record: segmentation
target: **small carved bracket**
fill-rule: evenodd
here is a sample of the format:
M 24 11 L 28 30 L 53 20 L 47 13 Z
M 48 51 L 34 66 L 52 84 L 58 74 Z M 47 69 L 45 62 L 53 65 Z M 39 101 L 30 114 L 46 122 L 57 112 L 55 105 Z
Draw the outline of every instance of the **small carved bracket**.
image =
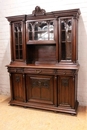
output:
M 38 5 L 37 7 L 36 5 L 35 10 L 34 9 L 32 13 L 34 16 L 41 15 L 45 15 L 46 13 L 47 12 L 43 9 L 41 9 Z
M 10 20 L 9 25 L 12 25 L 12 21 L 11 22 Z
M 73 18 L 78 20 L 79 16 L 78 14 L 75 15 L 74 13 Z

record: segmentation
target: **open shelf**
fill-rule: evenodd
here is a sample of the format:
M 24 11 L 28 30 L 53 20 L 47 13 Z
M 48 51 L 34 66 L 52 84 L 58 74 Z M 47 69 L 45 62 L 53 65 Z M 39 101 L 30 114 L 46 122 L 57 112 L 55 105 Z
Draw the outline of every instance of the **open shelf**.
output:
M 46 64 L 51 62 L 52 64 L 55 60 L 56 62 L 56 45 L 55 44 L 51 45 L 53 44 L 31 44 L 33 45 L 27 44 L 26 49 L 27 47 L 27 64 L 34 64 L 32 63 L 41 64 L 39 63 L 43 64 L 46 63 Z
M 47 44 L 45 45 L 50 44 L 48 45 L 54 44 L 55 46 L 56 42 L 53 40 L 30 40 L 26 43 L 29 45 L 36 44 Z

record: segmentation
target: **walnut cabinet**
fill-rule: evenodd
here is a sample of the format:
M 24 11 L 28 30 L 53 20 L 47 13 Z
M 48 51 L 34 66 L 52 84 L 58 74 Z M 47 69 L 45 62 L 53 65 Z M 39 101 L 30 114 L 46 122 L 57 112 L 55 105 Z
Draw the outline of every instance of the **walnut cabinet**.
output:
M 80 13 L 79 9 L 64 10 L 60 11 L 47 12 L 43 9 L 42 9 L 38 6 L 36 6 L 34 11 L 33 9 L 32 14 L 6 17 L 10 23 L 10 32 L 11 54 L 11 61 L 9 65 L 7 65 L 8 71 L 10 75 L 10 79 L 11 97 L 10 103 L 11 105 L 15 105 L 34 108 L 49 110 L 55 111 L 58 112 L 64 112 L 73 114 L 77 114 L 78 103 L 77 98 L 77 89 L 79 64 L 78 61 L 78 21 Z

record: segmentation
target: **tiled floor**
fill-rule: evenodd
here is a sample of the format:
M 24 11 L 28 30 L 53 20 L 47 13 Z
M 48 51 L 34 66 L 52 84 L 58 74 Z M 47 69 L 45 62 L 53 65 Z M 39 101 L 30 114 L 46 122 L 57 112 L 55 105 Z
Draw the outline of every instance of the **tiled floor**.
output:
M 85 107 L 79 107 L 78 110 L 78 114 L 77 116 L 73 116 L 69 114 L 57 113 L 48 111 L 44 111 L 35 109 L 19 107 L 15 106 L 10 106 L 8 103 L 10 99 L 6 96 L 0 95 L 0 130 L 87 130 L 87 108 Z

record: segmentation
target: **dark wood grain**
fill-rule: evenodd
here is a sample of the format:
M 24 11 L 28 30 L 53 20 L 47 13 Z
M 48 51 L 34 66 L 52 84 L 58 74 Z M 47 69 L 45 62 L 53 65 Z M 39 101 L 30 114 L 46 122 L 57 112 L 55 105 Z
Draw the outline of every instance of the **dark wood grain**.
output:
M 32 14 L 26 15 L 22 15 L 6 17 L 7 19 L 10 23 L 10 33 L 11 55 L 11 63 L 7 66 L 10 77 L 10 81 L 11 99 L 10 104 L 13 105 L 36 108 L 40 109 L 49 110 L 74 114 L 77 114 L 78 103 L 77 98 L 77 85 L 79 65 L 78 60 L 78 21 L 80 13 L 80 9 L 76 9 L 57 11 L 47 12 L 43 9 L 42 9 L 38 6 L 36 6 L 34 10 L 33 9 Z M 66 40 L 69 39 L 69 41 Z

